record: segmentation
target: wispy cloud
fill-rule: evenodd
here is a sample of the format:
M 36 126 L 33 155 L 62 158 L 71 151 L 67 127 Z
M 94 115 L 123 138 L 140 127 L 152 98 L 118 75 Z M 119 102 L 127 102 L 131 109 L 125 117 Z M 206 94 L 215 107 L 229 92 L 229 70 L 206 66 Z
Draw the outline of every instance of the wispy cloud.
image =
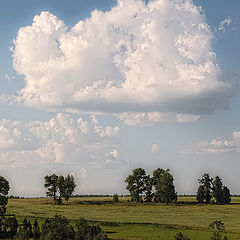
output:
M 196 122 L 200 119 L 200 115 L 182 114 L 171 113 L 153 112 L 148 112 L 144 113 L 144 112 L 133 113 L 129 112 L 124 112 L 126 113 L 119 114 L 115 114 L 115 116 L 119 119 L 124 122 L 125 125 L 132 126 L 151 126 L 163 123 L 192 123 Z
M 221 21 L 218 27 L 218 31 L 226 32 L 224 31 L 226 31 L 226 27 L 227 29 L 232 23 L 232 19 L 229 15 L 229 17 Z

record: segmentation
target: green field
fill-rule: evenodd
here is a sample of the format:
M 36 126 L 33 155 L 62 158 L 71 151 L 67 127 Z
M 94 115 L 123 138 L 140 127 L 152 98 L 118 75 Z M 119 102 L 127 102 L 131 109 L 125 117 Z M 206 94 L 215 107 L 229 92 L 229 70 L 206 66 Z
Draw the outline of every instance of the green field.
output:
M 240 198 L 233 198 L 231 205 L 200 205 L 196 204 L 195 199 L 190 197 L 180 197 L 178 205 L 152 204 L 136 204 L 127 202 L 127 198 L 120 198 L 120 203 L 116 204 L 111 203 L 112 197 L 90 197 L 88 198 L 72 198 L 69 205 L 64 205 L 60 206 L 52 205 L 52 200 L 47 198 L 33 199 L 9 199 L 7 210 L 9 214 L 15 214 L 20 222 L 25 217 L 31 220 L 37 219 L 41 222 L 48 217 L 52 217 L 56 214 L 64 215 L 72 221 L 80 217 L 84 217 L 88 220 L 99 223 L 107 233 L 108 236 L 113 239 L 136 239 L 153 240 L 157 239 L 168 240 L 173 240 L 174 235 L 180 231 L 189 236 L 193 240 L 205 240 L 209 239 L 211 232 L 208 226 L 210 222 L 217 220 L 222 220 L 225 224 L 229 240 L 240 240 Z

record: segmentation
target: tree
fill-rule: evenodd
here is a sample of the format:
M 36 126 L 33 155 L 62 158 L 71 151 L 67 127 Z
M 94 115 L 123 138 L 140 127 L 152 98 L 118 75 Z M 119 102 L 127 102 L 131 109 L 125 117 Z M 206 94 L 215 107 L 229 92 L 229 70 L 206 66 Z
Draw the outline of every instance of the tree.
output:
M 157 169 L 153 171 L 153 176 L 152 181 L 155 188 L 155 194 L 154 201 L 156 202 L 169 203 L 176 202 L 177 200 L 177 195 L 175 191 L 175 187 L 173 181 L 174 181 L 173 177 L 170 173 L 170 171 L 169 169 L 165 170 L 160 168 Z
M 213 182 L 213 188 L 212 186 L 213 194 L 214 198 L 216 199 L 216 203 L 225 204 L 227 204 L 231 202 L 231 198 L 230 191 L 226 186 L 223 186 L 221 179 L 217 176 L 216 176 Z
M 106 240 L 108 239 L 106 235 L 102 229 L 97 225 L 98 226 L 92 226 L 88 225 L 87 221 L 85 219 L 81 218 L 77 220 L 76 227 L 77 230 L 75 236 L 75 240 Z
M 33 238 L 35 240 L 40 239 L 41 234 L 38 222 L 35 220 L 34 223 L 32 232 Z
M 54 204 L 62 205 L 62 198 L 64 197 L 67 202 L 68 202 L 74 191 L 76 186 L 73 175 L 67 175 L 67 177 L 62 176 L 58 176 L 55 174 L 54 174 L 50 176 L 45 176 L 45 182 L 44 187 L 46 187 L 48 191 L 46 192 L 47 196 L 53 197 L 54 201 Z
M 66 201 L 68 202 L 70 197 L 71 197 L 76 187 L 75 181 L 74 180 L 74 176 L 72 175 L 67 175 L 67 177 L 65 179 L 65 184 L 64 182 L 65 187 L 64 191 L 64 195 L 63 195 Z
M 224 228 L 224 223 L 223 223 L 219 220 L 217 220 L 209 224 L 209 227 L 213 230 L 213 234 L 210 239 L 213 240 L 228 240 L 228 238 L 226 236 L 222 237 L 222 234 L 226 233 L 225 226 Z
M 146 184 L 147 178 L 145 170 L 141 168 L 138 168 L 133 170 L 133 174 L 128 176 L 125 180 L 125 181 L 127 184 L 127 185 L 126 189 L 129 190 L 131 196 L 131 200 L 137 202 L 141 202 L 143 193 L 146 191 Z
M 151 182 L 153 182 L 151 177 L 150 176 L 149 174 L 146 178 L 146 186 L 145 197 L 145 201 L 147 202 L 151 202 L 154 196 L 154 194 L 152 192 L 153 183 Z
M 50 175 L 52 176 L 48 176 L 48 175 L 44 177 L 45 181 L 44 187 L 48 189 L 47 190 L 46 195 L 50 197 L 53 197 L 54 201 L 54 204 L 56 204 L 56 198 L 58 183 L 58 176 L 55 174 Z
M 57 188 L 59 192 L 59 196 L 57 200 L 58 205 L 61 205 L 62 203 L 62 198 L 65 194 L 66 185 L 65 184 L 65 179 L 62 175 L 58 177 L 57 184 Z
M 217 176 L 213 179 L 209 177 L 209 174 L 205 173 L 199 181 L 200 185 L 197 192 L 197 201 L 200 203 L 210 203 L 212 197 L 214 197 L 216 201 L 216 203 L 221 204 L 226 204 L 230 203 L 231 199 L 230 191 L 225 185 L 224 187 L 222 181 L 219 176 Z
M 223 201 L 223 185 L 221 179 L 217 176 L 216 176 L 212 183 L 213 187 L 212 186 L 213 196 L 215 198 L 217 203 L 222 203 Z
M 203 185 L 201 185 L 198 187 L 197 194 L 196 198 L 199 203 L 204 203 L 205 199 L 205 190 Z
M 42 229 L 41 240 L 68 240 L 75 239 L 75 235 L 73 227 L 69 224 L 69 220 L 66 217 L 58 215 L 55 215 L 53 219 L 46 219 L 45 221 L 42 225 Z
M 184 235 L 182 234 L 184 233 L 180 232 L 176 235 L 175 234 L 174 240 L 191 240 L 191 239 Z
M 225 186 L 223 186 L 222 193 L 222 203 L 227 204 L 229 204 L 231 201 L 231 197 L 230 190 Z
M 9 183 L 4 177 L 0 176 L 0 222 L 4 217 L 5 212 L 6 214 L 6 206 L 8 202 L 8 200 L 7 196 L 10 189 Z
M 14 237 L 17 233 L 18 226 L 18 222 L 15 216 L 10 218 L 5 218 L 3 224 L 4 227 L 6 231 L 5 233 L 5 237 L 8 238 L 14 238 Z
M 118 194 L 114 194 L 113 197 L 113 203 L 118 203 L 119 202 L 119 198 Z
M 28 239 L 32 238 L 33 234 L 32 236 L 32 227 L 30 221 L 26 221 L 28 220 L 25 218 L 24 219 L 22 225 L 20 228 L 20 229 L 17 236 L 18 236 L 18 239 L 25 240 L 23 239 Z
M 160 174 L 156 179 L 155 182 L 155 201 L 158 202 L 169 204 L 169 203 L 173 203 L 177 201 L 177 194 L 175 191 L 175 187 L 173 181 L 174 181 L 173 177 L 170 173 L 169 169 Z
M 197 192 L 197 197 L 196 197 L 198 202 L 203 203 L 210 203 L 212 196 L 212 183 L 213 179 L 209 177 L 209 175 L 210 174 L 206 173 L 202 176 L 202 178 L 198 180 L 200 184 L 200 185 Z

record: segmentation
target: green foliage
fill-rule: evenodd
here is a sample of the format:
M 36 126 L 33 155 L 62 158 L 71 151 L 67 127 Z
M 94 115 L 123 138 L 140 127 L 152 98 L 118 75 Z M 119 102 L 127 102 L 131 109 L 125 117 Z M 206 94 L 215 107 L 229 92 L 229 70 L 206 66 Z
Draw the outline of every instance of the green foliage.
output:
M 191 239 L 184 235 L 182 234 L 184 233 L 181 232 L 177 233 L 177 235 L 175 235 L 174 240 L 191 240 Z
M 8 238 L 15 238 L 13 237 L 17 234 L 18 224 L 16 217 L 11 217 L 13 218 L 5 218 L 1 220 L 1 226 L 0 237 L 1 239 Z
M 154 196 L 153 192 L 152 194 L 153 181 L 151 177 L 150 176 L 149 174 L 146 178 L 146 186 L 145 197 L 145 201 L 147 202 L 151 202 Z
M 23 222 L 20 228 L 17 236 L 19 240 L 29 239 L 33 237 L 32 228 L 30 221 L 26 221 L 28 220 L 25 218 L 24 218 Z
M 175 187 L 173 181 L 174 181 L 173 177 L 170 173 L 169 169 L 166 170 L 166 171 L 162 169 L 158 169 L 154 171 L 153 176 L 153 180 L 155 187 L 155 202 L 165 203 L 169 204 L 170 203 L 175 203 L 177 200 L 177 194 L 175 191 Z
M 4 215 L 6 211 L 6 206 L 8 202 L 8 200 L 7 196 L 10 189 L 9 183 L 4 177 L 0 176 L 0 219 L 3 219 L 4 217 Z
M 125 180 L 125 181 L 127 184 L 127 185 L 126 189 L 129 190 L 131 196 L 131 200 L 137 202 L 141 202 L 143 193 L 146 191 L 146 184 L 148 177 L 146 174 L 145 170 L 141 168 L 136 168 L 138 169 L 134 169 L 132 175 L 129 175 Z
M 230 191 L 226 186 L 223 186 L 221 179 L 217 176 L 216 176 L 213 182 L 213 195 L 216 200 L 216 203 L 225 204 L 229 204 L 231 202 L 231 198 Z
M 35 220 L 34 223 L 32 232 L 33 238 L 35 240 L 40 239 L 41 234 L 38 222 Z
M 76 185 L 74 180 L 74 176 L 72 175 L 67 175 L 66 179 L 65 177 L 64 188 L 64 192 L 63 196 L 68 203 L 70 197 L 71 197 L 76 187 Z
M 208 173 L 205 173 L 202 177 L 202 178 L 198 180 L 200 184 L 200 185 L 197 192 L 197 201 L 201 203 L 205 203 L 209 204 L 211 200 L 212 196 L 212 183 L 213 179 L 211 178 L 210 177 Z
M 210 178 L 209 175 L 210 174 L 205 173 L 199 181 L 200 185 L 197 192 L 197 201 L 200 203 L 210 203 L 212 197 L 214 197 L 216 201 L 216 203 L 221 204 L 228 204 L 231 202 L 231 198 L 230 191 L 226 186 L 223 186 L 222 181 L 217 175 L 215 178 L 215 179 Z
M 227 204 L 229 204 L 231 202 L 231 198 L 230 191 L 226 186 L 223 186 L 222 191 L 222 203 Z
M 47 189 L 47 193 L 46 191 L 47 196 L 53 197 L 54 201 L 54 204 L 61 205 L 62 203 L 63 196 L 68 203 L 69 199 L 72 195 L 75 189 L 76 185 L 74 181 L 74 177 L 71 175 L 67 175 L 66 179 L 65 177 L 61 175 L 62 176 L 58 176 L 55 174 L 50 175 L 52 176 L 45 176 L 45 182 L 44 187 L 48 188 Z M 59 196 L 56 195 L 58 194 Z
M 222 193 L 223 185 L 221 179 L 217 176 L 216 176 L 212 183 L 213 187 L 212 186 L 213 196 L 215 198 L 217 203 L 222 203 L 223 201 L 223 191 Z
M 114 194 L 113 197 L 113 203 L 118 203 L 119 202 L 119 198 L 118 194 Z
M 106 235 L 98 225 L 96 226 L 92 226 L 88 225 L 87 221 L 85 219 L 81 218 L 77 220 L 76 226 L 77 232 L 76 230 L 75 240 L 106 240 L 108 239 Z
M 56 203 L 56 196 L 57 190 L 58 176 L 55 174 L 50 175 L 52 176 L 48 176 L 48 175 L 44 177 L 45 182 L 44 187 L 48 189 L 47 190 L 46 195 L 50 197 L 53 197 L 55 205 Z
M 204 203 L 205 199 L 205 189 L 203 185 L 201 185 L 198 187 L 197 194 L 196 198 L 199 203 Z
M 46 219 L 44 223 L 42 225 L 42 229 L 41 240 L 69 240 L 74 239 L 75 236 L 73 227 L 69 224 L 69 220 L 66 217 L 58 215 L 54 215 L 56 216 L 52 219 Z
M 129 190 L 131 197 L 131 201 L 142 202 L 143 196 L 146 202 L 151 202 L 154 196 L 155 202 L 167 203 L 173 203 L 177 201 L 177 195 L 175 191 L 175 187 L 173 183 L 173 176 L 170 174 L 169 169 L 165 170 L 158 168 L 153 172 L 153 176 L 151 179 L 150 175 L 146 175 L 145 170 L 141 168 L 133 169 L 133 174 L 128 176 L 125 181 L 127 185 L 126 189 Z M 151 191 L 153 186 L 155 187 L 155 194 Z
M 229 239 L 225 236 L 223 237 L 222 235 L 226 233 L 224 225 L 225 224 L 220 221 L 221 220 L 217 220 L 209 224 L 209 226 L 213 231 L 213 233 L 210 239 L 213 240 L 227 240 Z

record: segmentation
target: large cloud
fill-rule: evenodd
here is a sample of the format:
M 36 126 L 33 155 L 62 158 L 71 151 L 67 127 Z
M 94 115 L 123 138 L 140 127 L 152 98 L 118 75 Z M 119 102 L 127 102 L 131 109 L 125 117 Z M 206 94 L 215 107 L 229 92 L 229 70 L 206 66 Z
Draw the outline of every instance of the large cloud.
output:
M 110 112 L 172 112 L 190 114 L 198 114 L 211 112 L 218 109 L 227 107 L 229 98 L 233 94 L 235 87 L 235 77 L 225 76 L 216 62 L 216 56 L 211 47 L 211 41 L 213 36 L 200 7 L 195 6 L 190 0 L 154 0 L 146 4 L 139 0 L 119 0 L 116 6 L 107 12 L 93 11 L 90 18 L 79 21 L 71 30 L 63 22 L 49 12 L 43 12 L 39 15 L 34 17 L 32 25 L 20 29 L 16 38 L 13 56 L 15 71 L 25 76 L 26 85 L 19 93 L 27 105 L 43 109 L 56 110 Z
M 112 167 L 125 164 L 118 152 L 119 142 L 119 128 L 110 126 L 101 126 L 94 115 L 91 122 L 83 120 L 82 117 L 76 120 L 72 118 L 67 114 L 58 113 L 56 116 L 48 121 L 42 122 L 37 121 L 25 123 L 20 121 L 4 120 L 0 120 L 0 165 L 3 166 L 7 165 L 12 167 L 19 166 L 26 166 L 33 162 L 71 165 L 75 165 L 93 168 Z
M 200 117 L 199 115 L 179 114 L 171 113 L 151 112 L 143 113 L 145 112 L 131 113 L 128 112 L 124 113 L 114 115 L 116 116 L 116 117 L 124 122 L 124 124 L 131 126 L 150 126 L 155 125 L 161 123 L 193 123 L 198 121 Z

